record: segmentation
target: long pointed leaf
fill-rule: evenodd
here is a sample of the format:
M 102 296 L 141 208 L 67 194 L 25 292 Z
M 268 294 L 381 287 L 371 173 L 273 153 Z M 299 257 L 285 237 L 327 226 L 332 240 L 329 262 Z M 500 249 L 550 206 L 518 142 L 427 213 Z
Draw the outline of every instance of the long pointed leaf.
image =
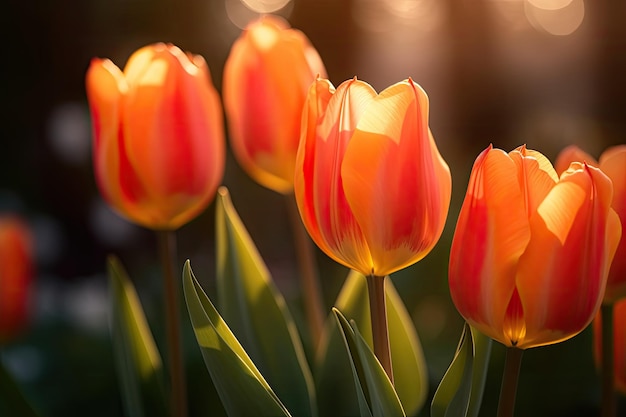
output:
M 341 330 L 346 347 L 350 354 L 352 368 L 356 386 L 361 388 L 366 397 L 371 415 L 375 417 L 404 417 L 405 413 L 393 385 L 368 344 L 360 333 L 356 324 L 353 320 L 349 323 L 338 309 L 332 309 Z M 361 408 L 361 416 L 368 415 Z
M 431 406 L 431 417 L 477 417 L 482 399 L 491 349 L 491 340 L 470 326 L 466 323 L 456 352 L 450 367 L 444 376 L 434 396 Z
M 111 301 L 111 315 L 110 326 L 118 375 L 122 391 L 123 402 L 127 415 L 131 417 L 166 415 L 167 407 L 164 391 L 162 362 L 135 289 L 118 259 L 111 256 L 108 261 L 108 270 Z
M 268 384 L 204 292 L 193 275 L 189 261 L 184 264 L 183 277 L 183 285 L 186 302 L 193 328 L 205 362 L 219 396 L 226 411 L 229 416 L 290 416 L 290 414 Z
M 221 188 L 216 207 L 217 261 L 217 283 L 219 307 L 221 314 L 261 372 L 289 410 L 297 416 L 317 416 L 314 383 L 294 321 L 288 310 L 284 299 L 274 284 L 268 270 L 237 213 L 225 188 Z
M 416 415 L 424 404 L 428 391 L 428 377 L 426 364 L 420 342 L 410 317 L 402 301 L 390 279 L 386 279 L 385 287 L 393 371 L 396 390 L 407 415 Z M 339 411 L 338 415 L 354 415 L 359 412 L 359 406 L 354 396 L 345 395 L 338 399 L 337 392 L 354 391 L 353 382 L 347 355 L 333 317 L 331 316 L 325 325 L 324 338 L 321 345 L 317 363 L 316 381 L 322 414 Z M 372 347 L 371 324 L 366 280 L 362 274 L 352 271 L 348 276 L 334 305 L 348 318 L 357 322 L 368 345 Z

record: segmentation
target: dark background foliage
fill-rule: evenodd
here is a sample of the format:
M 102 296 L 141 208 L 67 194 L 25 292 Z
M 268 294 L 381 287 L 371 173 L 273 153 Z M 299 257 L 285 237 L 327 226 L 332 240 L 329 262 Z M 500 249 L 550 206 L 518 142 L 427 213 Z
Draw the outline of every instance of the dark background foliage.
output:
M 92 173 L 89 117 L 84 88 L 84 75 L 92 57 L 109 57 L 121 67 L 136 48 L 157 41 L 167 41 L 207 58 L 216 87 L 220 89 L 223 64 L 243 22 L 251 17 L 237 0 L 9 0 L 1 5 L 0 22 L 3 37 L 2 91 L 0 173 L 0 210 L 21 213 L 32 225 L 36 241 L 37 270 L 31 326 L 17 339 L 2 348 L 2 360 L 18 379 L 28 397 L 44 416 L 109 416 L 122 414 L 107 325 L 105 258 L 110 252 L 120 256 L 137 285 L 159 346 L 163 349 L 161 286 L 154 235 L 117 218 L 100 199 Z M 543 0 L 295 0 L 278 12 L 307 34 L 325 62 L 331 80 L 336 85 L 356 75 L 379 90 L 409 76 L 426 88 L 431 101 L 431 129 L 453 175 L 453 197 L 447 226 L 438 245 L 429 257 L 392 278 L 408 306 L 423 342 L 433 391 L 451 360 L 463 324 L 449 298 L 446 275 L 449 247 L 473 160 L 490 143 L 507 151 L 524 143 L 553 159 L 561 148 L 574 142 L 597 157 L 605 147 L 626 141 L 626 2 L 619 0 L 552 0 L 553 11 L 538 9 Z M 599 388 L 591 351 L 591 333 L 589 328 L 576 338 L 555 346 L 533 349 L 525 353 L 518 394 L 518 416 L 589 416 L 598 414 Z M 302 319 L 291 238 L 282 197 L 251 182 L 229 155 L 224 183 L 230 188 L 233 201 L 298 320 Z M 189 257 L 202 284 L 214 295 L 213 206 L 178 233 L 180 264 Z M 185 323 L 191 414 L 198 417 L 220 407 L 192 336 Z M 503 348 L 495 345 L 481 415 L 494 416 L 502 368 Z M 326 305 L 331 306 L 347 270 L 319 255 Z M 555 35 L 549 32 L 573 30 L 569 35 Z

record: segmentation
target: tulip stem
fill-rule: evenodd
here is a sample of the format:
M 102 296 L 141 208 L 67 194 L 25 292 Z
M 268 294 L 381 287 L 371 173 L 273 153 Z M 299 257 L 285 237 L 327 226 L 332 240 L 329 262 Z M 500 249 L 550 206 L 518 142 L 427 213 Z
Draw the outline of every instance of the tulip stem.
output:
M 315 258 L 314 248 L 310 238 L 304 227 L 297 206 L 293 193 L 286 196 L 287 210 L 292 226 L 292 230 L 296 247 L 296 254 L 300 270 L 300 276 L 304 305 L 314 352 L 317 350 L 323 329 L 324 317 L 324 305 L 322 299 L 322 295 Z
M 167 340 L 169 359 L 169 366 L 171 382 L 171 402 L 172 416 L 177 417 L 185 417 L 187 414 L 187 406 L 185 376 L 182 357 L 179 300 L 179 281 L 175 280 L 174 266 L 176 262 L 176 243 L 174 231 L 158 231 L 159 248 L 164 276 L 165 319 L 167 334 Z
M 602 333 L 601 348 L 601 367 L 602 389 L 602 408 L 601 417 L 615 417 L 617 410 L 615 391 L 614 347 L 614 319 L 613 315 L 614 307 L 613 303 L 603 304 L 600 311 L 601 317 L 601 329 Z
M 368 290 L 373 341 L 375 354 L 393 385 L 394 382 L 390 346 L 387 319 L 386 300 L 384 288 L 386 276 L 380 276 L 370 275 L 366 277 Z
M 497 417 L 513 417 L 518 382 L 523 351 L 524 350 L 513 347 L 508 347 L 506 353 L 503 376 L 497 414 Z

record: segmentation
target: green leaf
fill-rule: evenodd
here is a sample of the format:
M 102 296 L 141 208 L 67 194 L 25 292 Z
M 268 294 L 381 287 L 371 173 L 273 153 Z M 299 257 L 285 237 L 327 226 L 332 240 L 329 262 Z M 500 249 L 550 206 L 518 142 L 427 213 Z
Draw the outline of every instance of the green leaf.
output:
M 361 417 L 383 417 L 406 416 L 393 385 L 368 344 L 360 333 L 354 319 L 349 323 L 337 308 L 332 309 L 341 330 L 345 345 L 350 354 L 351 365 L 359 399 Z M 363 405 L 363 398 L 367 403 Z
M 5 416 L 38 417 L 38 414 L 25 397 L 17 383 L 5 368 L 1 359 L 0 362 L 0 415 Z
M 220 190 L 216 208 L 217 259 L 217 284 L 219 309 L 223 317 L 246 351 L 288 409 L 296 416 L 317 416 L 317 409 L 313 379 L 295 323 L 288 310 L 284 299 L 274 284 L 268 270 L 231 202 L 228 192 L 223 186 Z
M 388 322 L 395 387 L 406 415 L 416 415 L 424 404 L 428 393 L 428 380 L 427 369 L 421 345 L 411 319 L 391 280 L 387 277 L 385 285 Z M 359 413 L 359 404 L 354 395 L 354 384 L 347 354 L 333 317 L 331 316 L 325 326 L 324 336 L 321 343 L 316 372 L 316 380 L 320 402 L 321 416 L 334 412 L 338 415 L 355 415 Z M 335 305 L 347 318 L 359 323 L 364 338 L 370 347 L 372 346 L 371 323 L 367 287 L 365 278 L 362 274 L 352 271 L 348 276 L 338 297 Z M 337 392 L 348 393 L 339 397 Z
M 491 340 L 466 323 L 456 352 L 450 367 L 444 376 L 434 396 L 431 406 L 431 417 L 477 417 L 482 399 L 491 349 Z
M 186 302 L 194 331 L 206 365 L 226 412 L 230 416 L 290 416 L 289 412 L 268 384 L 204 292 L 198 283 L 192 272 L 189 261 L 184 264 L 183 275 L 183 285 Z
M 135 289 L 123 267 L 117 258 L 111 256 L 108 261 L 108 270 L 111 301 L 111 315 L 110 328 L 119 380 L 122 388 L 122 399 L 127 415 L 133 417 L 148 415 L 152 416 L 167 415 L 167 405 L 164 388 L 162 362 Z

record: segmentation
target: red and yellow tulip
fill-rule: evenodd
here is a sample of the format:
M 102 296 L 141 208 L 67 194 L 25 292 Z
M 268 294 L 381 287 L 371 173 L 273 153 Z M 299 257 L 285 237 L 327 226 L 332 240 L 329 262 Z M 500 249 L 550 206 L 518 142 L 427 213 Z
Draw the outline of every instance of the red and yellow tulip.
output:
M 417 262 L 429 253 L 439 238 L 445 223 L 451 195 L 451 180 L 449 168 L 439 153 L 428 125 L 429 105 L 427 96 L 420 86 L 409 79 L 390 86 L 379 94 L 367 83 L 354 79 L 342 83 L 336 90 L 328 80 L 318 78 L 310 88 L 303 113 L 302 134 L 296 165 L 295 180 L 295 194 L 302 219 L 313 240 L 325 253 L 338 262 L 365 275 L 384 276 Z
M 8 340 L 16 336 L 25 326 L 29 318 L 30 290 L 33 273 L 32 245 L 29 229 L 21 219 L 11 215 L 0 216 L 0 342 Z
M 203 58 L 186 54 L 173 45 L 155 44 L 140 49 L 131 56 L 123 72 L 109 59 L 94 59 L 87 72 L 86 85 L 92 118 L 94 136 L 93 153 L 96 180 L 102 195 L 115 210 L 128 219 L 151 229 L 173 230 L 188 222 L 202 212 L 214 197 L 223 174 L 225 158 L 222 110 L 218 95 L 212 84 L 208 68 Z
M 598 167 L 613 181 L 613 194 L 612 207 L 620 218 L 623 227 L 626 223 L 626 145 L 620 145 L 608 148 L 601 154 L 599 162 L 576 146 L 572 145 L 564 149 L 558 156 L 555 163 L 556 172 L 565 171 L 571 162 L 580 162 L 584 161 L 589 164 Z M 610 268 L 604 299 L 608 304 L 626 296 L 626 238 L 622 238 Z
M 268 15 L 250 24 L 233 45 L 224 69 L 223 96 L 231 144 L 234 154 L 240 165 L 256 182 L 275 191 L 286 194 L 293 192 L 294 165 L 299 141 L 302 109 L 309 87 L 317 75 L 326 76 L 325 67 L 317 52 L 305 35 L 300 31 L 290 28 L 287 22 L 277 17 Z
M 582 331 L 593 319 L 602 301 L 609 267 L 621 235 L 619 218 L 610 206 L 613 194 L 612 182 L 602 171 L 586 164 L 575 163 L 559 178 L 549 161 L 541 153 L 520 147 L 509 153 L 489 146 L 475 161 L 452 243 L 449 267 L 449 282 L 452 299 L 460 314 L 471 324 L 487 335 L 507 346 L 524 349 L 563 341 Z

